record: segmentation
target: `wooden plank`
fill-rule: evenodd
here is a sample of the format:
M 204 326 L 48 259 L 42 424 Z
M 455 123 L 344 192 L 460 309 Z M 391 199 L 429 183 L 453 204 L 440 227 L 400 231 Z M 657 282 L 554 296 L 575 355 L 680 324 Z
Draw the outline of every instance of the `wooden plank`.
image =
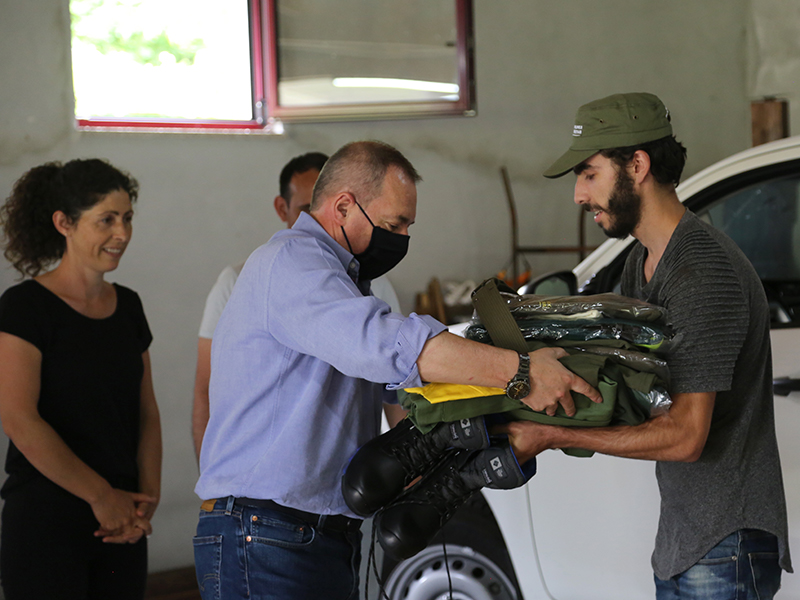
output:
M 193 566 L 149 574 L 145 594 L 145 600 L 201 600 L 196 578 L 195 570 Z
M 753 146 L 788 137 L 789 131 L 788 101 L 769 97 L 759 101 L 751 101 L 752 139 Z

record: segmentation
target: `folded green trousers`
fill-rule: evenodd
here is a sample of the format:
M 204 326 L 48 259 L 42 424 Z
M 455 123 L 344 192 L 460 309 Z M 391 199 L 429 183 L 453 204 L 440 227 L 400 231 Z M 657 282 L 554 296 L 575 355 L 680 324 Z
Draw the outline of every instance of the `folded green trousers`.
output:
M 638 351 L 630 344 L 617 340 L 595 340 L 580 342 L 559 342 L 547 343 L 536 340 L 526 340 L 529 351 L 556 346 L 563 347 L 569 354 L 559 361 L 598 390 L 603 398 L 603 403 L 595 403 L 585 396 L 572 391 L 577 414 L 569 418 L 560 405 L 554 416 L 534 411 L 522 403 L 502 394 L 432 403 L 418 393 L 399 392 L 400 401 L 417 427 L 425 433 L 439 423 L 502 412 L 508 420 L 530 420 L 550 425 L 596 427 L 621 424 L 636 425 L 666 409 L 670 403 L 666 390 L 666 367 L 661 359 Z M 580 449 L 562 449 L 571 456 L 592 456 L 593 452 Z

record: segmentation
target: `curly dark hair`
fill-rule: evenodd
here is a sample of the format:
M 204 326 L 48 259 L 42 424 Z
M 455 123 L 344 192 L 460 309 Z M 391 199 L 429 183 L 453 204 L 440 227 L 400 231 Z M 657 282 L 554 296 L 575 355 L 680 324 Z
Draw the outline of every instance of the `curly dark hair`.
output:
M 65 238 L 55 228 L 52 218 L 56 211 L 62 211 L 72 223 L 77 222 L 83 212 L 101 201 L 105 195 L 118 190 L 127 192 L 132 203 L 137 200 L 139 185 L 134 178 L 100 159 L 78 159 L 65 163 L 51 162 L 30 169 L 14 184 L 12 192 L 0 210 L 0 221 L 4 234 L 4 255 L 22 275 L 36 276 L 49 264 L 61 258 L 66 248 Z
M 623 168 L 628 165 L 637 150 L 643 150 L 649 155 L 651 163 L 650 169 L 656 181 L 663 186 L 670 185 L 678 185 L 684 168 L 687 154 L 686 148 L 672 136 L 668 136 L 656 140 L 633 146 L 601 150 L 600 154 L 614 162 L 618 168 Z

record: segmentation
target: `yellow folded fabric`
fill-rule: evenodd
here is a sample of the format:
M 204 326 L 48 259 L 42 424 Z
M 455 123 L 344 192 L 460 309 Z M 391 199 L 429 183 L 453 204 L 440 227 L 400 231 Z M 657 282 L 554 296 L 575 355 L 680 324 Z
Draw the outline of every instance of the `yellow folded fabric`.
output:
M 505 391 L 503 388 L 453 384 L 445 383 L 431 383 L 422 387 L 406 388 L 406 392 L 421 395 L 432 404 L 449 401 L 470 398 L 482 397 L 500 395 L 505 395 Z

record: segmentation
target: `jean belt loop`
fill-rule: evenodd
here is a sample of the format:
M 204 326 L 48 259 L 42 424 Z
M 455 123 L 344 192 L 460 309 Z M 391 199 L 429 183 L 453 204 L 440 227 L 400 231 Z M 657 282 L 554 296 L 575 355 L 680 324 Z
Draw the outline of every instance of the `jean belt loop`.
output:
M 327 515 L 320 515 L 317 524 L 317 529 L 323 529 L 326 521 Z
M 230 516 L 232 512 L 235 500 L 235 496 L 229 496 L 227 499 L 226 509 L 225 512 L 226 516 Z

